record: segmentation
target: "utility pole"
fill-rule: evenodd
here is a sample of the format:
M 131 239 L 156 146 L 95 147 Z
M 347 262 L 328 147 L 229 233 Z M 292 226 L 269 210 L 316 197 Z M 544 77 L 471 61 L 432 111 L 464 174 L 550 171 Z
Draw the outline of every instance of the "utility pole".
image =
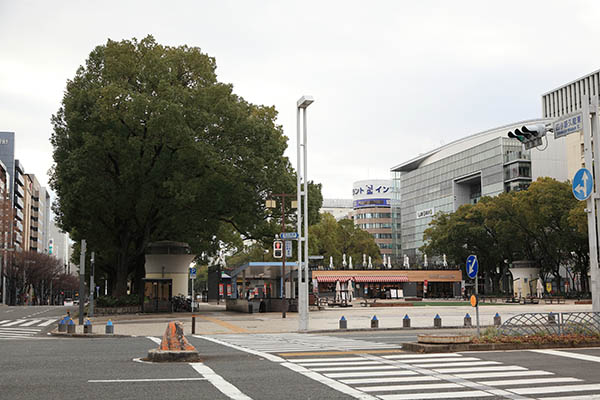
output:
M 84 321 L 84 301 L 85 297 L 84 293 L 85 289 L 85 261 L 86 245 L 86 241 L 84 238 L 81 242 L 81 247 L 79 271 L 80 272 L 79 279 L 80 277 L 79 286 L 79 325 L 83 325 Z
M 94 280 L 95 268 L 95 254 L 92 250 L 91 255 L 90 268 L 90 289 L 89 310 L 89 316 L 92 317 L 94 316 L 94 298 L 95 284 Z

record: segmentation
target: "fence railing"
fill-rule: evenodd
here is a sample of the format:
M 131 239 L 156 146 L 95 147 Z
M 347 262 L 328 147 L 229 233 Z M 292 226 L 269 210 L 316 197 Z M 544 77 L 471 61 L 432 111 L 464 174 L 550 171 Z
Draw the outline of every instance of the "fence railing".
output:
M 540 334 L 554 334 L 561 335 L 574 333 L 588 335 L 600 335 L 600 312 L 571 312 L 551 313 L 522 313 L 509 318 L 499 327 L 499 334 L 516 336 Z

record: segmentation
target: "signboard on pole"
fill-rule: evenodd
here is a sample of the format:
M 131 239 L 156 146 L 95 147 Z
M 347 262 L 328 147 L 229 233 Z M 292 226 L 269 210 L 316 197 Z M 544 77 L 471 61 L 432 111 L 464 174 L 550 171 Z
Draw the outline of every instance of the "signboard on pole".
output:
M 287 240 L 287 241 L 283 242 L 285 243 L 285 252 L 286 258 L 291 258 L 292 256 L 292 241 Z
M 592 193 L 593 189 L 593 180 L 591 172 L 585 168 L 580 168 L 575 174 L 572 183 L 572 190 L 574 197 L 578 200 L 583 201 L 588 199 Z
M 582 131 L 583 127 L 583 112 L 578 112 L 576 113 L 568 114 L 558 119 L 553 122 L 554 134 L 554 138 L 559 138 L 567 135 L 573 133 L 577 132 Z
M 280 237 L 280 239 L 287 240 L 297 240 L 299 235 L 298 234 L 297 232 L 283 232 L 279 235 Z
M 190 268 L 189 271 L 190 279 L 196 279 L 196 277 L 197 269 L 194 267 Z
M 478 261 L 476 256 L 475 255 L 471 255 L 467 258 L 466 267 L 466 271 L 468 276 L 472 279 L 476 277 L 477 276 L 478 268 Z

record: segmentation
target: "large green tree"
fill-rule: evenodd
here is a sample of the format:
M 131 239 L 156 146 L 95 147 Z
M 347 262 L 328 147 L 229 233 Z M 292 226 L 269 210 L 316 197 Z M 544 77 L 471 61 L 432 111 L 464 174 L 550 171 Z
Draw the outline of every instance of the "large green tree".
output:
M 114 295 L 124 295 L 128 278 L 144 276 L 144 251 L 149 241 L 170 239 L 189 242 L 196 254 L 213 252 L 225 242 L 262 238 L 272 231 L 263 201 L 271 194 L 294 190 L 295 178 L 289 160 L 283 156 L 287 140 L 275 121 L 277 113 L 273 107 L 253 105 L 234 93 L 231 85 L 217 81 L 215 60 L 194 47 L 171 47 L 158 44 L 152 36 L 139 40 L 110 41 L 95 48 L 67 85 L 60 109 L 52 119 L 54 130 L 52 137 L 54 165 L 51 174 L 51 186 L 58 196 L 53 208 L 62 229 L 71 233 L 75 240 L 87 239 L 89 248 L 99 252 L 99 265 L 113 280 Z

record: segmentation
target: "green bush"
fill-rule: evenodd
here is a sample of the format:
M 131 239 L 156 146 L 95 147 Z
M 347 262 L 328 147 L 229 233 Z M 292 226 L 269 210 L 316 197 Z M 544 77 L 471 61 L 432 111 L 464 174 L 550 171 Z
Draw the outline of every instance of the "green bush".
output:
M 139 304 L 139 299 L 138 295 L 133 294 L 129 295 L 120 297 L 106 296 L 99 297 L 96 301 L 97 307 L 114 307 L 133 306 Z

